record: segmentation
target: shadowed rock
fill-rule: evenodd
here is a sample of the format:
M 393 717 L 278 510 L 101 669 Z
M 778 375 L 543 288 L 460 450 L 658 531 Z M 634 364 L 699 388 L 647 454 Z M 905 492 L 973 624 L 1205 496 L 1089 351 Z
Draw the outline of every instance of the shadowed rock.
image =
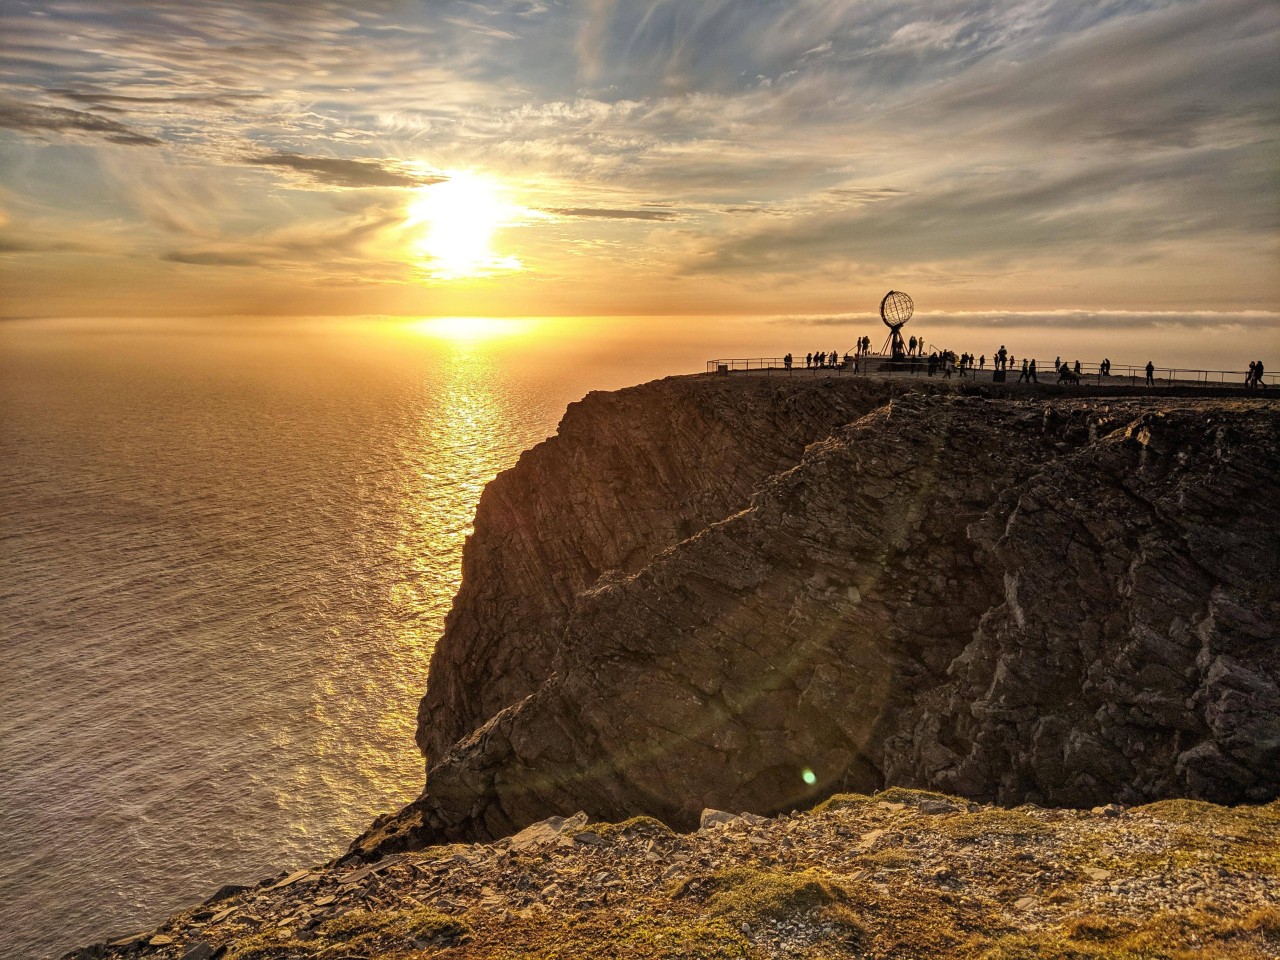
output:
M 429 757 L 427 791 L 412 807 L 378 822 L 354 847 L 367 854 L 443 839 L 495 837 L 573 809 L 612 820 L 643 812 L 689 828 L 706 807 L 773 813 L 841 791 L 867 791 L 891 784 L 941 789 L 977 799 L 1084 806 L 1182 796 L 1222 801 L 1267 800 L 1280 793 L 1280 663 L 1276 648 L 1280 441 L 1277 405 L 1263 401 L 1085 399 L 1054 403 L 922 392 L 889 398 L 883 386 L 689 378 L 589 398 L 567 415 L 559 436 L 535 450 L 485 491 L 468 551 L 464 583 L 432 667 L 419 736 Z

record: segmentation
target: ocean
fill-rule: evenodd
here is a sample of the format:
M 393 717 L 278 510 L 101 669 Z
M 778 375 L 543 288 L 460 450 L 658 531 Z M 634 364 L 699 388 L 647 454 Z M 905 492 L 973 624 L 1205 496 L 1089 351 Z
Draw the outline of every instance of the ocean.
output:
M 702 369 L 705 348 L 686 330 L 638 352 L 621 321 L 362 320 L 28 321 L 0 323 L 0 780 L 0 955 L 39 958 L 154 924 L 227 883 L 243 883 L 333 857 L 378 814 L 395 809 L 420 791 L 424 770 L 413 740 L 416 705 L 425 687 L 428 660 L 459 581 L 461 549 L 484 483 L 553 431 L 567 404 L 588 392 Z
M 33 959 L 152 926 L 228 883 L 246 883 L 332 858 L 376 816 L 413 799 L 424 778 L 412 731 L 432 649 L 459 581 L 461 549 L 484 483 L 553 431 L 566 405 L 594 389 L 611 389 L 671 374 L 701 372 L 711 357 L 755 357 L 850 347 L 855 332 L 824 325 L 702 318 L 591 318 L 560 320 L 221 319 L 0 321 L 0 764 L 0 955 Z

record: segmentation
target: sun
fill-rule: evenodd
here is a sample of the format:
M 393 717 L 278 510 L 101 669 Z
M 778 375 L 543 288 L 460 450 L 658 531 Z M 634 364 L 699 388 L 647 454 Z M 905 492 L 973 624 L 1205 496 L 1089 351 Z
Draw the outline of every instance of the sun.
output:
M 477 173 L 463 171 L 450 173 L 445 181 L 418 189 L 407 210 L 406 226 L 415 231 L 412 247 L 415 255 L 426 261 L 432 276 L 449 279 L 483 276 L 497 271 L 519 269 L 519 260 L 497 255 L 492 246 L 495 230 L 513 220 L 516 209 L 504 200 L 502 188 L 494 181 Z

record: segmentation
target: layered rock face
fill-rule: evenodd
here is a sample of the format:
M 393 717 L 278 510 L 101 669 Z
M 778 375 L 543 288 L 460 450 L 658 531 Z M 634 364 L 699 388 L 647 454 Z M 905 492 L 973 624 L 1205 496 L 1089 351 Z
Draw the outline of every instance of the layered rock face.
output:
M 1082 805 L 1184 796 L 1227 802 L 1270 799 L 1280 793 L 1280 652 L 1276 647 L 1280 545 L 1280 405 L 1266 401 L 1109 399 L 1036 401 L 951 393 L 901 392 L 854 381 L 685 378 L 588 399 L 567 414 L 558 437 L 532 452 L 486 491 L 466 557 L 464 583 L 432 667 L 419 737 L 428 757 L 427 792 L 403 814 L 380 823 L 356 845 L 366 852 L 446 839 L 495 837 L 547 816 L 579 809 L 611 820 L 642 812 L 688 827 L 703 807 L 773 813 L 840 791 L 870 791 L 890 784 L 938 789 L 984 800 Z
M 746 380 L 671 378 L 665 381 L 613 392 L 595 392 L 569 407 L 554 437 L 523 454 L 516 468 L 499 475 L 484 491 L 463 557 L 463 582 L 432 661 L 428 691 L 420 706 L 417 740 L 429 763 L 500 711 L 534 692 L 550 675 L 566 622 L 584 589 L 636 573 L 658 553 L 745 506 L 760 481 L 797 463 L 805 446 L 884 403 L 904 388 L 884 383 L 868 386 L 829 378 L 821 382 L 757 378 Z

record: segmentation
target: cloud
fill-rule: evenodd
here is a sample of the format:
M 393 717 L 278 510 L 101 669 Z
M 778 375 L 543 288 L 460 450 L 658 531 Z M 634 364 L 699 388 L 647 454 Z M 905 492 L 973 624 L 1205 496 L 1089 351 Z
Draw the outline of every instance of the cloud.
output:
M 567 218 L 595 218 L 617 220 L 673 221 L 679 219 L 676 213 L 665 210 L 647 210 L 577 207 L 575 208 L 547 208 L 546 212 Z
M 390 168 L 384 162 L 308 156 L 284 153 L 246 156 L 244 162 L 259 166 L 286 168 L 305 175 L 315 182 L 330 186 L 349 188 L 380 187 L 417 187 L 445 181 L 448 177 L 409 173 Z
M 111 109 L 119 109 L 131 106 L 156 106 L 190 108 L 200 106 L 235 107 L 267 99 L 267 95 L 259 93 L 192 95 L 159 95 L 149 96 L 114 94 L 102 91 L 51 88 L 48 93 L 78 103 L 84 103 Z
M 161 259 L 168 262 L 206 266 L 260 266 L 264 261 L 263 257 L 241 252 L 210 250 L 176 250 L 162 254 Z
M 25 133 L 58 132 L 90 133 L 100 135 L 110 142 L 127 145 L 151 146 L 160 145 L 162 141 L 154 137 L 140 133 L 117 121 L 88 112 L 64 108 L 24 104 L 13 100 L 3 99 L 0 103 L 0 127 L 11 129 Z
M 78 252 L 96 252 L 96 248 L 86 244 L 69 241 L 36 239 L 26 236 L 13 237 L 0 234 L 0 254 L 55 253 Z

